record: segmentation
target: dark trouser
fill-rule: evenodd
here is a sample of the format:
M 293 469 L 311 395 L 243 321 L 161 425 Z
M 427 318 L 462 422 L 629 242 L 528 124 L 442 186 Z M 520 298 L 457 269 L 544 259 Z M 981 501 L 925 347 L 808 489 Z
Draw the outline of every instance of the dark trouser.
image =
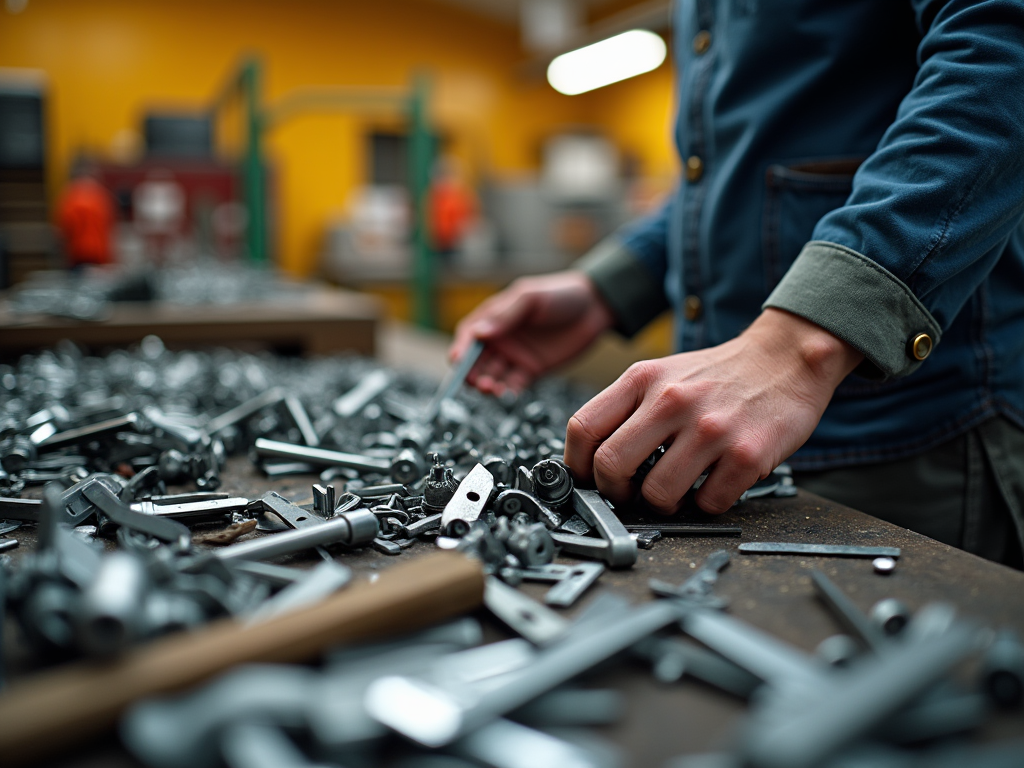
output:
M 1004 418 L 998 417 L 987 421 L 966 433 L 923 454 L 905 460 L 830 470 L 794 472 L 796 484 L 801 488 L 988 559 L 1021 569 L 1024 537 L 1024 431 Z

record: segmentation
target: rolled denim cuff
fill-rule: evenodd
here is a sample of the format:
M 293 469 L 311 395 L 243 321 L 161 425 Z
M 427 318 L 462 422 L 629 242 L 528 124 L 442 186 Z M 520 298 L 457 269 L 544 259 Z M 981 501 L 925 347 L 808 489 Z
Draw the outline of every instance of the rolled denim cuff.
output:
M 782 309 L 810 320 L 863 353 L 866 360 L 855 370 L 859 375 L 875 379 L 906 376 L 916 370 L 940 340 L 942 330 L 929 311 L 901 280 L 871 259 L 845 246 L 823 241 L 813 241 L 808 243 L 763 306 Z
M 613 236 L 604 240 L 574 264 L 574 268 L 581 270 L 590 278 L 615 317 L 617 331 L 627 337 L 633 336 L 668 307 L 668 302 L 663 288 L 649 271 L 619 239 Z

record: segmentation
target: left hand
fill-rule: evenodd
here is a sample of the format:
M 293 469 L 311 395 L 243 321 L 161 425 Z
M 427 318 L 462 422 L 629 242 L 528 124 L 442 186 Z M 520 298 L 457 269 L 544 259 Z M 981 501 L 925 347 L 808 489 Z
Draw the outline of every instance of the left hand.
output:
M 695 495 L 697 506 L 710 513 L 724 513 L 748 487 L 767 475 L 806 441 L 817 425 L 836 387 L 864 357 L 859 351 L 811 322 L 779 309 L 766 309 L 742 335 L 716 347 L 637 363 L 569 419 L 565 459 L 579 482 L 595 482 L 598 489 L 614 503 L 627 503 L 636 493 L 630 482 L 638 467 L 662 443 L 668 450 L 645 478 L 640 492 L 656 511 L 670 515 L 678 510 L 682 499 L 705 468 L 712 471 Z

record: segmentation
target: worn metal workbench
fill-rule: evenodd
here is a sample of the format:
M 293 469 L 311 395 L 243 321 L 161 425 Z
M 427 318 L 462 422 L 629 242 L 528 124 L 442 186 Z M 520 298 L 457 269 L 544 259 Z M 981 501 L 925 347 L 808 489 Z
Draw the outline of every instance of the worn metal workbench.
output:
M 897 596 L 914 610 L 932 601 L 945 601 L 990 626 L 1012 628 L 1024 635 L 1024 575 L 802 491 L 796 498 L 751 501 L 718 519 L 742 525 L 744 534 L 738 538 L 666 538 L 644 551 L 633 569 L 607 572 L 570 615 L 603 590 L 614 590 L 636 601 L 651 599 L 646 585 L 649 578 L 681 583 L 710 552 L 723 547 L 733 553 L 733 561 L 721 576 L 716 592 L 730 600 L 729 612 L 803 649 L 812 650 L 822 639 L 842 631 L 814 596 L 809 571 L 820 568 L 865 611 L 882 597 Z M 621 747 L 630 766 L 657 766 L 673 755 L 711 750 L 724 743 L 745 706 L 743 702 L 689 679 L 673 685 L 656 684 L 648 668 L 637 662 L 627 662 L 591 676 L 595 684 L 613 686 L 627 693 L 628 711 L 622 722 L 604 732 L 605 737 Z M 896 571 L 887 577 L 875 574 L 870 560 L 737 554 L 736 546 L 743 541 L 786 541 L 896 546 L 903 550 Z M 243 459 L 233 459 L 224 475 L 224 490 L 254 498 L 270 488 L 299 503 L 308 501 L 315 476 L 267 480 Z M 390 558 L 369 549 L 351 553 L 336 552 L 339 559 L 363 575 L 433 549 L 420 542 L 399 557 Z M 64 765 L 134 764 L 111 740 L 62 761 Z M 985 738 L 1024 735 L 1024 719 L 1017 713 L 997 719 L 985 732 Z M 34 546 L 34 530 L 27 527 L 15 534 L 24 544 L 12 554 L 22 555 Z M 319 560 L 311 552 L 282 561 L 293 565 L 314 564 Z M 538 599 L 544 592 L 543 585 L 525 584 L 522 589 Z M 499 625 L 480 614 L 498 638 Z
M 159 302 L 125 302 L 112 305 L 111 317 L 99 322 L 79 321 L 45 315 L 16 315 L 5 302 L 0 301 L 0 358 L 13 359 L 26 352 L 52 346 L 63 338 L 93 349 L 134 344 L 148 335 L 157 335 L 174 348 L 210 345 L 236 346 L 240 344 L 257 344 L 271 349 L 317 355 L 348 351 L 371 356 L 375 351 L 375 330 L 382 316 L 382 307 L 374 297 L 350 291 L 317 288 L 302 296 L 278 301 L 246 302 L 224 305 L 207 304 L 190 306 Z

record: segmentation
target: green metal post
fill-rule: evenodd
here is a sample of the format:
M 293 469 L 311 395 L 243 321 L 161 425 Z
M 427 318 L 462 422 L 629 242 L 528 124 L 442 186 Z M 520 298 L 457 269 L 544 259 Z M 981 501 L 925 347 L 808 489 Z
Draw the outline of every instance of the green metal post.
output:
M 425 76 L 419 76 L 415 80 L 409 102 L 410 134 L 409 144 L 410 186 L 414 217 L 413 236 L 412 305 L 414 322 L 423 327 L 436 328 L 434 255 L 430 244 L 428 199 L 433 161 L 433 145 L 426 112 L 428 96 L 428 83 Z
M 264 265 L 267 260 L 265 183 L 262 160 L 263 117 L 261 95 L 261 61 L 257 58 L 251 58 L 244 64 L 241 77 L 242 91 L 247 133 L 243 172 L 245 201 L 249 218 L 247 234 L 249 259 L 252 264 L 258 266 Z

